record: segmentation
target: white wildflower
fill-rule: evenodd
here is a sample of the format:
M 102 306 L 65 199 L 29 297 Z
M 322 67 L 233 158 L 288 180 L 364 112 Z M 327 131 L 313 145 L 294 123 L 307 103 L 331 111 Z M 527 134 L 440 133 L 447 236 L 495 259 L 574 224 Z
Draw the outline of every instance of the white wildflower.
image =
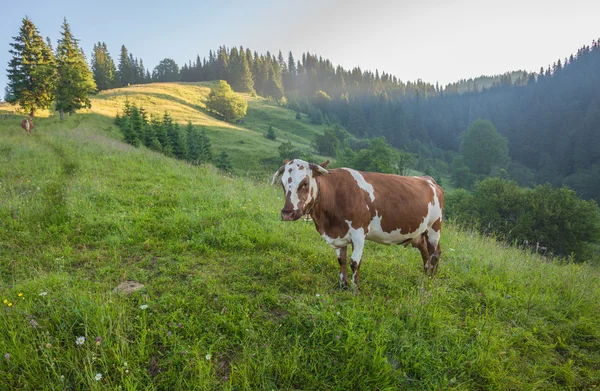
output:
M 85 340 L 85 337 L 83 336 L 81 336 L 76 338 L 76 344 L 80 346 L 84 344 Z
M 39 293 L 39 296 L 45 296 L 49 293 L 48 292 L 44 292 L 46 291 Z
M 148 307 L 148 305 L 144 304 L 145 305 L 141 305 L 139 308 L 142 310 L 146 310 Z
M 212 356 L 210 353 L 208 355 L 207 353 L 205 357 L 206 359 L 207 360 L 211 360 Z
M 102 375 L 103 374 L 99 373 L 95 375 L 94 379 L 97 381 L 101 380 L 102 379 Z

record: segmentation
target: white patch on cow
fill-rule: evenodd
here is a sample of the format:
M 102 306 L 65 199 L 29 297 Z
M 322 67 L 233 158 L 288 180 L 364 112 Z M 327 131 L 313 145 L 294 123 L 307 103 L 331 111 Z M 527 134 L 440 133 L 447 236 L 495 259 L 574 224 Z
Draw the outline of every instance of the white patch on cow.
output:
M 30 122 L 27 120 L 26 119 L 25 124 L 26 131 L 29 131 L 30 129 Z
M 285 192 L 286 198 L 289 194 L 294 211 L 298 210 L 300 207 L 299 203 L 298 190 L 300 183 L 305 177 L 309 177 L 310 192 L 309 190 L 305 204 L 309 203 L 316 197 L 317 187 L 316 179 L 312 175 L 312 170 L 308 170 L 309 163 L 299 159 L 294 159 L 286 164 L 281 179 Z M 289 182 L 289 178 L 293 178 L 291 182 Z
M 351 240 L 350 237 L 350 233 L 348 232 L 344 237 L 334 238 L 329 237 L 327 234 L 322 234 L 321 236 L 329 246 L 337 250 L 338 249 L 344 247 L 345 247 L 349 244 Z
M 357 182 L 358 186 L 369 194 L 371 202 L 375 201 L 374 189 L 372 185 L 367 182 L 366 181 L 362 175 L 362 174 L 355 170 L 347 168 L 342 168 L 345 170 L 349 172 Z
M 436 248 L 439 242 L 441 233 L 439 231 L 435 231 L 431 226 L 439 219 L 441 223 L 443 214 L 437 193 L 437 189 L 434 183 L 430 179 L 429 182 L 434 194 L 434 200 L 433 205 L 429 204 L 430 207 L 428 211 L 428 230 L 427 228 L 429 242 Z

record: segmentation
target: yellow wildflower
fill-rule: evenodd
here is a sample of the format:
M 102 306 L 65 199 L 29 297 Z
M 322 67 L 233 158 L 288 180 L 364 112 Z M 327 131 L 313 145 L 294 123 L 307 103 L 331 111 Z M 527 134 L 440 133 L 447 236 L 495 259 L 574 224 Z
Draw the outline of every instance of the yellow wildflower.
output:
M 10 307 L 12 306 L 12 303 L 9 303 L 7 304 L 9 308 Z
M 22 297 L 24 295 L 22 293 L 18 293 L 18 297 Z
M 7 298 L 6 300 L 5 298 L 3 301 L 4 304 L 7 304 L 8 302 Z

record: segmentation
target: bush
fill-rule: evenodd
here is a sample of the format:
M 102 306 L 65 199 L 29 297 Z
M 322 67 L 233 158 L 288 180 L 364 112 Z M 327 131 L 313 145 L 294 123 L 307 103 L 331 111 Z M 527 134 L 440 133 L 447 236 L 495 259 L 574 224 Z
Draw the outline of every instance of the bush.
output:
M 248 105 L 246 101 L 235 94 L 227 82 L 223 80 L 220 80 L 217 87 L 210 92 L 206 105 L 208 110 L 216 113 L 222 116 L 226 120 L 232 122 L 243 118 L 246 114 Z
M 301 156 L 301 152 L 293 146 L 291 142 L 287 141 L 280 144 L 278 148 L 280 159 L 282 160 L 299 158 Z
M 503 180 L 499 178 L 488 178 L 477 184 L 473 196 L 461 188 L 446 197 L 446 214 L 461 224 L 476 227 L 480 232 L 497 234 L 503 239 L 520 243 L 540 244 L 556 255 L 568 256 L 574 254 L 576 260 L 585 260 L 589 253 L 590 243 L 600 239 L 600 214 L 595 201 L 586 201 L 578 199 L 574 191 L 567 188 L 553 190 L 550 185 L 538 186 L 533 189 L 519 188 L 515 182 Z

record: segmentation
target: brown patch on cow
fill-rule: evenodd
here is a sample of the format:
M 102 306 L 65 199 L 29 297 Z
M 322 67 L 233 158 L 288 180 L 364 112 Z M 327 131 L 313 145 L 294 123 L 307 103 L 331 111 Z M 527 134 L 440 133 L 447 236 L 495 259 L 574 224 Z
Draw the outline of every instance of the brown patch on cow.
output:
M 302 165 L 301 165 L 297 168 L 300 170 L 304 170 L 306 168 Z
M 437 219 L 432 225 L 432 229 L 437 232 L 440 232 L 441 228 L 441 219 Z
M 421 224 L 428 214 L 428 204 L 433 202 L 433 191 L 429 183 L 419 178 L 407 177 L 392 175 L 369 173 L 363 173 L 364 180 L 374 187 L 375 199 L 371 208 L 378 212 L 381 217 L 381 226 L 384 231 L 389 233 L 400 228 L 400 233 L 407 234 L 415 231 Z
M 291 183 L 293 181 L 292 177 L 290 177 L 292 176 L 288 177 L 288 181 L 286 182 Z
M 290 167 L 288 170 L 289 173 L 291 173 L 293 169 Z

